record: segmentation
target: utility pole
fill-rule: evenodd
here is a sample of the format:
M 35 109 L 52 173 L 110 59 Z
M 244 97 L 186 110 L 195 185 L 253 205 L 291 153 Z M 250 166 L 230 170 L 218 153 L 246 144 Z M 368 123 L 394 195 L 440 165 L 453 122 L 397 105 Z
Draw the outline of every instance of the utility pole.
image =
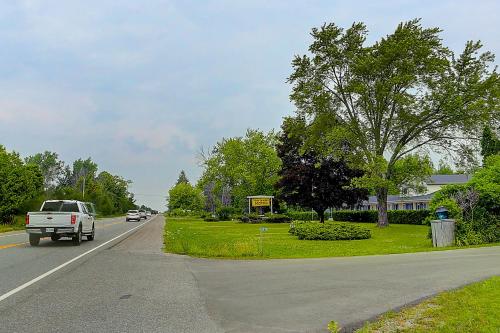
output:
M 85 196 L 85 192 L 86 180 L 87 170 L 84 165 L 78 173 L 79 173 L 80 176 L 78 177 L 82 177 L 83 174 L 83 180 L 82 193 L 82 197 L 84 200 Z
M 314 197 L 314 183 L 312 180 L 311 187 L 311 197 Z M 314 210 L 315 209 L 311 208 L 311 221 L 315 220 L 314 219 Z

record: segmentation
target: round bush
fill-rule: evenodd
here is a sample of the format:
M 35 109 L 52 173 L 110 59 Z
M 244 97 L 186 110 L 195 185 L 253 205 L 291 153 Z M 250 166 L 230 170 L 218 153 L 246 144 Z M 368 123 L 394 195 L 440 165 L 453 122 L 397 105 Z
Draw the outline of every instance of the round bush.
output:
M 289 232 L 297 236 L 299 240 L 347 240 L 366 239 L 371 238 L 371 234 L 370 230 L 359 226 L 347 223 L 342 223 L 324 222 L 326 223 L 312 222 L 302 223 L 292 223 Z

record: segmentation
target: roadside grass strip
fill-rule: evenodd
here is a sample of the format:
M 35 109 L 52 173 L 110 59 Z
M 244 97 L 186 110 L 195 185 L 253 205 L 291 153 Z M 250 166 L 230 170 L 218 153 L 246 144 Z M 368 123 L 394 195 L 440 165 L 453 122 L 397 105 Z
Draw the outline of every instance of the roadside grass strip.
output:
M 448 250 L 457 247 L 433 248 L 431 242 L 427 237 L 429 227 L 418 225 L 391 225 L 385 228 L 378 228 L 375 224 L 363 223 L 353 223 L 369 229 L 372 235 L 371 239 L 326 241 L 322 240 L 299 240 L 294 236 L 288 233 L 289 223 L 255 224 L 247 224 L 234 221 L 220 222 L 207 222 L 197 218 L 173 218 L 167 217 L 165 226 L 164 241 L 166 252 L 209 258 L 248 259 L 286 258 L 310 258 L 354 256 Z M 260 232 L 261 227 L 267 227 L 266 232 Z
M 389 312 L 383 315 L 375 323 L 368 323 L 356 333 L 385 333 L 408 332 L 417 333 L 432 332 L 441 333 L 464 332 L 491 333 L 500 332 L 500 275 L 486 280 L 472 284 L 456 290 L 444 292 L 415 306 L 405 308 L 399 312 Z

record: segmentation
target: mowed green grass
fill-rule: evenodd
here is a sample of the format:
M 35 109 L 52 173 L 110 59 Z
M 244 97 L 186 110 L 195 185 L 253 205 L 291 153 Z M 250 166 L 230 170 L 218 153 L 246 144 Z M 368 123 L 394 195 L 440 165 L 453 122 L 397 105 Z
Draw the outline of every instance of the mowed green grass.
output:
M 428 226 L 410 225 L 391 225 L 385 228 L 378 228 L 375 224 L 361 223 L 355 223 L 371 230 L 372 238 L 365 240 L 337 241 L 318 241 L 300 240 L 288 233 L 289 224 L 246 224 L 235 222 L 206 222 L 200 219 L 188 218 L 167 218 L 166 222 L 164 240 L 166 252 L 202 257 L 245 259 L 274 258 L 309 258 L 355 256 L 382 254 L 388 254 L 442 250 L 451 248 L 433 248 L 430 239 L 427 238 Z M 267 231 L 262 234 L 262 247 L 260 247 L 260 227 L 268 227 Z
M 376 322 L 369 324 L 356 332 L 362 333 L 389 332 L 413 332 L 417 333 L 432 332 L 448 333 L 463 332 L 500 332 L 500 277 L 497 276 L 487 280 L 473 284 L 457 290 L 442 293 L 413 307 L 409 307 L 397 313 L 392 312 L 384 315 Z

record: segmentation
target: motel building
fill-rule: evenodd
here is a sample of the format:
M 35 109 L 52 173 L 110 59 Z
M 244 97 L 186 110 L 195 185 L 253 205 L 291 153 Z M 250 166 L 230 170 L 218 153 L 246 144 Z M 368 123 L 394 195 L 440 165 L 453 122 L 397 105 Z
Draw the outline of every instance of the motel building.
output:
M 471 177 L 470 175 L 460 174 L 455 174 L 453 175 L 432 175 L 429 180 L 425 185 L 427 190 L 423 193 L 418 195 L 388 195 L 388 210 L 417 210 L 428 209 L 431 200 L 435 192 L 439 191 L 444 185 L 453 184 L 463 184 L 469 181 Z M 360 208 L 362 210 L 377 210 L 378 206 L 376 196 L 370 196 L 368 200 L 361 203 Z

